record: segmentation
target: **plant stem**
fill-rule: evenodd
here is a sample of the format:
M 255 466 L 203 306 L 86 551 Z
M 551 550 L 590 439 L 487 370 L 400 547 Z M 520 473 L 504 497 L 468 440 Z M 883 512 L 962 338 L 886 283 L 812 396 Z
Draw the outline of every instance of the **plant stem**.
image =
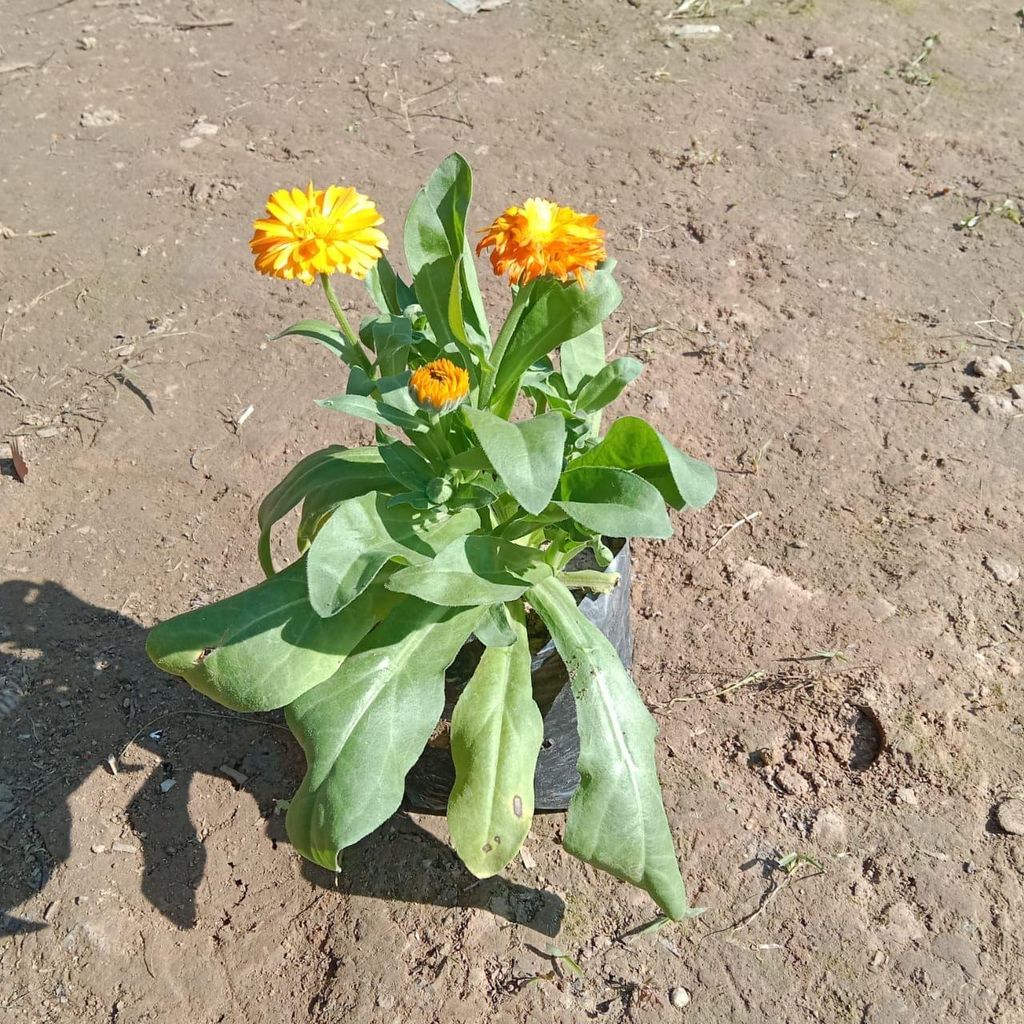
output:
M 520 321 L 527 302 L 528 295 L 532 292 L 532 288 L 528 285 L 519 288 L 513 299 L 511 307 L 490 355 L 492 370 L 484 372 L 481 379 L 479 399 L 479 407 L 485 409 L 489 407 L 493 394 L 495 377 L 509 345 L 513 334 Z
M 354 332 L 342 308 L 326 273 L 320 273 L 320 278 L 327 301 L 345 336 L 349 342 L 359 350 L 360 344 L 358 337 Z
M 373 368 L 364 351 L 358 335 L 354 332 L 344 312 L 334 291 L 327 274 L 321 273 L 320 278 L 326 298 L 348 344 L 351 361 L 365 371 L 370 378 L 374 377 Z

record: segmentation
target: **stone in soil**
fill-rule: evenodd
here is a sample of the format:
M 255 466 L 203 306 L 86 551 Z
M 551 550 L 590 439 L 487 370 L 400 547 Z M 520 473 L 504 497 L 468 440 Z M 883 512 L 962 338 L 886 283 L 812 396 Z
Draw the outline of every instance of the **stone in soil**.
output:
M 993 355 L 987 357 L 975 359 L 967 367 L 969 373 L 979 377 L 990 378 L 995 378 L 1012 372 L 1012 367 L 1008 360 L 1000 356 Z
M 1012 798 L 1002 802 L 996 809 L 996 816 L 999 826 L 1006 832 L 1013 835 L 1024 835 L 1024 799 Z
M 985 556 L 984 563 L 987 569 L 998 582 L 1011 585 L 1017 582 L 1020 577 L 1020 566 L 995 556 Z

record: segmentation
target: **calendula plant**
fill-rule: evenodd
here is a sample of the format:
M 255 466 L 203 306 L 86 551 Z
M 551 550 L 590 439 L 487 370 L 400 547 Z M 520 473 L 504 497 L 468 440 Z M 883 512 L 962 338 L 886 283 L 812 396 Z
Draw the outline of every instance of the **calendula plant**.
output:
M 289 838 L 304 858 L 338 871 L 340 851 L 378 828 L 401 804 L 405 780 L 444 712 L 446 670 L 473 635 L 485 648 L 451 715 L 450 742 L 456 778 L 447 809 L 452 841 L 468 868 L 481 878 L 498 872 L 515 856 L 532 824 L 535 770 L 544 724 L 532 690 L 527 605 L 541 618 L 568 670 L 578 718 L 580 782 L 568 810 L 563 845 L 574 855 L 648 891 L 670 919 L 690 913 L 659 788 L 655 762 L 655 726 L 610 641 L 580 611 L 573 591 L 607 591 L 617 578 L 599 569 L 573 571 L 569 561 L 588 548 L 601 567 L 612 559 L 609 538 L 669 538 L 672 528 L 666 508 L 703 507 L 716 491 L 714 470 L 682 453 L 641 418 L 622 416 L 601 435 L 601 413 L 643 369 L 628 355 L 607 361 L 602 326 L 621 298 L 597 219 L 539 198 L 506 210 L 483 234 L 476 251 L 489 250 L 492 269 L 511 283 L 511 308 L 492 342 L 466 232 L 473 178 L 466 162 L 456 154 L 443 162 L 413 203 L 403 231 L 408 283 L 382 254 L 388 245 L 375 204 L 351 188 L 279 190 L 271 195 L 251 243 L 258 270 L 278 278 L 321 283 L 337 323 L 303 319 L 279 335 L 312 337 L 348 365 L 347 390 L 318 404 L 376 424 L 376 444 L 366 447 L 330 446 L 301 460 L 260 505 L 258 555 L 268 579 L 249 590 L 162 623 L 150 632 L 147 648 L 156 664 L 228 708 L 249 712 L 281 709 L 306 755 L 307 772 L 286 813 Z M 334 272 L 364 280 L 379 312 L 353 331 L 331 287 Z M 300 504 L 297 558 L 282 568 L 272 561 L 271 530 Z

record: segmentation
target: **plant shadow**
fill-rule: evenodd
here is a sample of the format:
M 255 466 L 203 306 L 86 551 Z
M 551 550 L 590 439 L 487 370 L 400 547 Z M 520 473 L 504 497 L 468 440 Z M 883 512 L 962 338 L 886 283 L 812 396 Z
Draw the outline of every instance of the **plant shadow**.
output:
M 146 630 L 126 615 L 85 602 L 56 583 L 13 579 L 0 584 L 0 935 L 46 928 L 45 922 L 18 916 L 14 911 L 46 888 L 55 869 L 70 858 L 73 846 L 107 845 L 118 840 L 138 846 L 142 858 L 141 889 L 148 902 L 180 929 L 197 925 L 198 893 L 210 854 L 190 815 L 190 792 L 196 777 L 211 776 L 228 786 L 230 777 L 255 800 L 266 823 L 267 842 L 285 842 L 283 817 L 273 812 L 277 801 L 292 794 L 302 777 L 303 757 L 279 714 L 243 717 L 220 709 L 179 681 L 155 669 L 144 653 Z M 548 934 L 556 934 L 564 907 L 555 895 L 494 879 L 476 883 L 452 851 L 400 812 L 345 854 L 344 870 L 336 876 L 304 863 L 304 875 L 312 884 L 352 895 L 449 907 L 477 907 Z M 97 821 L 78 790 L 96 771 L 110 775 L 112 785 L 133 787 L 122 819 Z M 108 761 L 112 756 L 118 769 L 116 782 Z

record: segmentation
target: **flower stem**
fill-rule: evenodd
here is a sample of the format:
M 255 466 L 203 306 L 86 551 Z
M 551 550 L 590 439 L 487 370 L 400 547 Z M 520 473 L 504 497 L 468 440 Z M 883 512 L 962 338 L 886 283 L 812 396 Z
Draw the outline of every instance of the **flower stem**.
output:
M 327 301 L 339 325 L 344 336 L 351 346 L 351 352 L 352 358 L 369 376 L 373 376 L 372 367 L 363 350 L 359 337 L 353 330 L 342 308 L 326 273 L 320 273 L 320 278 Z
M 508 315 L 491 352 L 490 359 L 493 369 L 483 375 L 480 388 L 479 401 L 479 408 L 488 408 L 492 400 L 496 373 L 505 354 L 515 330 L 523 314 L 531 289 L 528 285 L 518 289 L 514 296 Z
M 350 343 L 358 347 L 360 343 L 351 326 L 342 308 L 326 273 L 320 273 L 320 278 L 327 300 L 344 334 Z

